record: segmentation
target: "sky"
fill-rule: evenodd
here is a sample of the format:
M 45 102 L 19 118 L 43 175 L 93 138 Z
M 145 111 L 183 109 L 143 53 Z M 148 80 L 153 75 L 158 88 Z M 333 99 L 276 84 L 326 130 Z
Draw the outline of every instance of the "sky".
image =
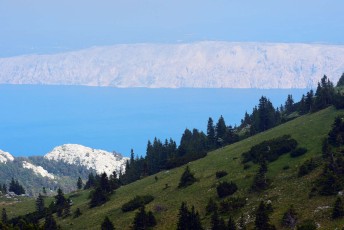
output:
M 271 42 L 344 44 L 343 32 L 344 28 L 343 0 L 265 0 L 259 1 L 253 0 L 121 0 L 9 0 L 0 0 L 0 57 L 7 57 L 35 53 L 54 53 L 80 49 L 89 47 L 128 43 L 180 43 L 210 40 L 245 42 Z

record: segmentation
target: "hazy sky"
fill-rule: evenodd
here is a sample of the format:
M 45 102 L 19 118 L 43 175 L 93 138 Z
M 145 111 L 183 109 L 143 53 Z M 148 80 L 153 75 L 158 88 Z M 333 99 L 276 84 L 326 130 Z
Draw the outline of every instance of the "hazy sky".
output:
M 31 53 L 50 53 L 83 48 L 98 45 L 108 45 L 122 43 L 140 43 L 144 42 L 175 43 L 205 40 L 241 41 L 280 42 L 314 42 L 344 44 L 344 0 L 264 0 L 260 1 L 254 0 L 185 0 L 59 0 L 0 0 L 0 57 Z

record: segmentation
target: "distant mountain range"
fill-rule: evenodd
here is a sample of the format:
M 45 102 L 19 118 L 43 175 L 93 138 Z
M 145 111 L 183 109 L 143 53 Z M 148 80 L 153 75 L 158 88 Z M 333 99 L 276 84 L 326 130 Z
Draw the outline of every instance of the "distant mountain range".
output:
M 280 44 L 258 43 L 208 42 L 198 42 L 186 44 L 137 44 L 117 45 L 105 47 L 98 47 L 72 52 L 49 55 L 31 55 L 6 58 L 0 58 L 0 84 L 37 84 L 106 86 L 126 88 L 127 87 L 170 88 L 190 87 L 201 88 L 304 88 L 315 87 L 320 78 L 325 74 L 335 83 L 344 71 L 344 64 L 342 60 L 344 55 L 344 46 L 338 45 L 310 44 Z
M 99 150 L 75 144 L 66 144 L 57 147 L 44 156 L 34 156 L 26 158 L 20 157 L 14 157 L 9 153 L 0 150 L 0 184 L 9 183 L 12 177 L 19 180 L 20 183 L 23 184 L 28 194 L 34 195 L 42 191 L 42 187 L 45 187 L 53 191 L 59 187 L 63 188 L 66 192 L 71 191 L 76 189 L 76 181 L 79 176 L 85 180 L 86 180 L 89 173 L 92 172 L 99 174 L 106 172 L 109 176 L 114 170 L 118 174 L 125 171 L 125 162 L 130 158 L 122 157 L 120 154 L 107 152 L 103 150 Z

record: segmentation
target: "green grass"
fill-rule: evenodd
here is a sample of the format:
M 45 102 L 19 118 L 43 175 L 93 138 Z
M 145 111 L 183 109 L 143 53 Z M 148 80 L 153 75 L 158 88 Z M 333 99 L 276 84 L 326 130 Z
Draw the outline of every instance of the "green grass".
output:
M 184 170 L 185 166 L 156 174 L 158 181 L 154 179 L 155 175 L 143 179 L 122 187 L 112 196 L 110 201 L 100 207 L 89 209 L 88 204 L 88 196 L 90 191 L 83 191 L 72 195 L 73 204 L 72 213 L 79 207 L 83 214 L 75 220 L 71 217 L 63 219 L 56 219 L 63 229 L 98 229 L 106 214 L 114 224 L 117 229 L 130 229 L 135 212 L 122 213 L 121 206 L 137 195 L 152 195 L 156 198 L 146 206 L 146 210 L 152 210 L 157 220 L 157 229 L 176 229 L 178 210 L 182 201 L 187 201 L 189 208 L 192 204 L 199 211 L 204 227 L 210 227 L 210 217 L 205 215 L 205 207 L 210 197 L 215 198 L 216 202 L 221 200 L 217 198 L 216 185 L 219 181 L 234 181 L 240 189 L 233 195 L 247 198 L 247 206 L 235 213 L 234 218 L 237 222 L 242 212 L 247 218 L 249 214 L 249 229 L 253 227 L 254 218 L 254 210 L 261 200 L 271 200 L 274 210 L 270 220 L 279 230 L 282 216 L 289 206 L 293 205 L 299 215 L 300 220 L 312 218 L 321 225 L 321 229 L 330 229 L 341 228 L 344 224 L 344 220 L 331 221 L 330 217 L 331 209 L 322 209 L 318 207 L 332 206 L 337 197 L 315 197 L 309 200 L 308 195 L 315 177 L 322 171 L 320 167 L 310 174 L 301 178 L 297 177 L 298 168 L 306 160 L 316 156 L 321 156 L 321 149 L 322 141 L 326 136 L 330 129 L 335 117 L 344 112 L 337 111 L 332 107 L 313 114 L 302 116 L 282 125 L 239 142 L 209 153 L 205 158 L 189 163 L 190 169 L 199 181 L 186 188 L 178 189 L 179 179 Z M 306 154 L 296 158 L 291 158 L 288 154 L 281 157 L 276 161 L 269 164 L 267 176 L 273 181 L 268 190 L 260 194 L 248 192 L 254 176 L 258 168 L 256 164 L 244 171 L 241 162 L 241 154 L 260 142 L 280 136 L 288 134 L 298 141 L 300 147 L 304 147 L 309 150 Z M 21 214 L 34 209 L 34 200 L 5 205 L 10 215 Z M 219 179 L 215 178 L 215 173 L 221 170 L 227 171 L 228 175 Z M 282 170 L 287 164 L 290 169 Z M 167 183 L 169 188 L 164 188 Z M 225 214 L 224 218 L 229 218 Z

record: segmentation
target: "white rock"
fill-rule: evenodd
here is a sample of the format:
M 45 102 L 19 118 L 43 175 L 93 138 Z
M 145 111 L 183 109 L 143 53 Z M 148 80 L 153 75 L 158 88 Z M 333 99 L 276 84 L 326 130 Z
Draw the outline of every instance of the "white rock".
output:
M 178 88 L 183 87 L 206 88 L 303 88 L 316 87 L 318 81 L 326 74 L 335 84 L 344 71 L 344 64 L 342 60 L 344 55 L 344 45 L 272 43 L 249 43 L 215 42 L 208 41 L 184 44 L 139 44 L 117 45 L 106 47 L 96 47 L 79 51 L 49 55 L 30 55 L 7 58 L 0 58 L 0 84 L 42 84 L 65 85 L 109 86 L 118 87 Z
M 62 161 L 71 164 L 84 166 L 89 169 L 94 169 L 99 174 L 105 172 L 109 175 L 116 171 L 118 175 L 121 169 L 123 173 L 125 169 L 125 163 L 129 158 L 124 157 L 119 154 L 116 154 L 101 150 L 94 149 L 80 145 L 76 144 L 67 144 L 60 146 L 56 147 L 49 153 L 43 157 L 50 160 L 58 161 Z
M 23 168 L 31 169 L 36 175 L 39 175 L 43 177 L 48 177 L 50 179 L 55 179 L 55 176 L 54 175 L 50 173 L 41 166 L 37 166 L 30 163 L 26 161 L 21 162 L 23 163 Z
M 5 163 L 9 161 L 13 161 L 14 159 L 14 158 L 10 153 L 0 150 L 0 163 Z

